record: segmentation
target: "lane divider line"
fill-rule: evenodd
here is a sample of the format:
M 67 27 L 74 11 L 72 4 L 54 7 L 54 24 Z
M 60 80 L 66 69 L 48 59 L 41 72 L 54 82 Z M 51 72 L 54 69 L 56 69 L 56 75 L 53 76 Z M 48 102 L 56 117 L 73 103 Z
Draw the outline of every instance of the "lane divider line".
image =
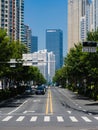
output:
M 51 114 L 53 114 L 53 110 L 52 99 L 51 90 L 49 88 L 48 93 L 46 104 L 46 115 Z
M 50 113 L 53 114 L 53 108 L 52 103 L 52 99 L 51 90 L 50 93 Z
M 48 114 L 49 102 L 49 92 L 48 90 L 48 95 L 46 105 L 46 116 Z

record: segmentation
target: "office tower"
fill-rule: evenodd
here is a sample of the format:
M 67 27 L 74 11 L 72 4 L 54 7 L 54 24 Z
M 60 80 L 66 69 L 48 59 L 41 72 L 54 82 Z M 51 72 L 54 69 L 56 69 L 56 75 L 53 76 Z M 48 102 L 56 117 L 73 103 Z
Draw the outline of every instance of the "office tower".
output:
M 54 56 L 53 52 L 48 52 L 48 82 L 51 83 L 52 83 L 53 78 L 55 74 L 55 54 Z
M 5 29 L 7 30 L 7 34 L 12 38 L 10 39 L 17 40 L 21 40 L 19 41 L 24 42 L 24 0 L 0 0 L 0 27 Z
M 56 70 L 62 67 L 63 63 L 63 34 L 62 30 L 58 29 L 47 29 L 46 32 L 46 48 L 48 52 L 52 51 L 55 55 L 55 59 L 56 63 L 55 62 L 56 66 Z
M 92 18 L 93 24 L 92 22 L 93 26 L 93 28 L 92 26 L 93 30 L 96 30 L 98 27 L 98 0 L 92 0 L 92 14 L 93 12 Z
M 39 51 L 38 50 L 38 37 L 36 36 L 32 36 L 31 39 L 31 53 Z
M 81 13 L 81 9 L 82 3 L 81 5 L 82 0 L 68 0 L 68 52 L 73 46 L 74 48 L 74 44 L 78 44 L 76 43 L 80 42 L 80 23 Z
M 19 26 L 18 24 L 19 28 L 19 40 L 24 43 L 24 0 L 17 0 L 18 3 L 19 1 L 19 9 L 18 7 L 19 13 L 17 10 L 17 12 L 19 16 Z M 16 7 L 17 7 L 17 6 L 16 5 Z
M 47 82 L 51 83 L 49 82 L 52 82 L 52 79 L 55 74 L 55 54 L 54 56 L 53 52 L 47 52 L 47 50 L 40 50 L 37 52 L 27 54 L 23 54 L 23 62 L 24 60 L 23 66 L 34 66 L 38 67 L 40 71 L 43 75 L 47 81 Z
M 5 0 L 2 1 L 0 0 L 0 29 L 1 27 L 6 29 L 8 34 L 9 31 L 9 15 L 8 11 L 9 5 L 9 0 L 3 1 Z
M 91 18 L 91 2 L 88 0 L 82 0 L 82 11 L 81 9 L 82 15 L 80 21 L 80 26 L 81 24 L 80 28 L 81 32 L 80 33 L 81 37 L 81 41 L 85 41 L 87 37 L 87 32 L 90 31 L 91 31 L 92 26 L 91 28 L 92 23 Z
M 10 19 L 9 12 L 9 5 L 10 1 L 8 0 L 4 1 L 6 0 L 0 0 L 0 29 L 1 27 L 7 29 L 7 32 L 8 34 L 10 29 L 9 28 L 9 17 Z
M 28 49 L 29 54 L 31 51 L 31 44 L 32 32 L 29 26 L 28 25 L 24 25 L 24 35 L 25 33 L 24 38 L 25 39 L 24 42 Z

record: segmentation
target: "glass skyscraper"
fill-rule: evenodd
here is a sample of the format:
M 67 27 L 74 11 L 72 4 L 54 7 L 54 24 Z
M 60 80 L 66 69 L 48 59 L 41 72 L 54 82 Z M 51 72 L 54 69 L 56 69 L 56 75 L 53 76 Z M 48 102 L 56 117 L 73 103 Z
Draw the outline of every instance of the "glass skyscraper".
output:
M 62 30 L 58 29 L 47 29 L 46 32 L 46 48 L 48 52 L 52 51 L 55 55 L 55 60 L 56 64 L 55 62 L 56 67 L 55 65 L 56 69 L 56 70 L 62 67 L 63 63 L 63 34 Z
M 38 50 L 38 37 L 36 36 L 32 36 L 31 41 L 31 53 L 39 51 Z

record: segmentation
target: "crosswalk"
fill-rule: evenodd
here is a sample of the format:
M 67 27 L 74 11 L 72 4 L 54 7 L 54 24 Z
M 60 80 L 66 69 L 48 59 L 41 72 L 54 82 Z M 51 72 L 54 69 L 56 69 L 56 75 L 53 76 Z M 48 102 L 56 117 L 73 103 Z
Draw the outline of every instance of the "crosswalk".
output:
M 38 115 L 25 116 L 27 115 L 17 115 L 19 116 L 13 115 L 5 115 L 7 116 L 0 117 L 0 123 L 3 122 L 13 121 L 18 122 L 23 122 L 24 120 L 28 120 L 30 122 L 35 122 L 39 121 L 46 122 L 54 122 L 52 121 L 61 122 L 66 122 L 66 120 L 74 123 L 81 122 L 91 123 L 94 122 L 98 122 L 98 116 L 88 116 L 90 117 L 86 116 L 80 116 L 76 117 L 71 115 L 67 117 L 68 116 L 57 115 L 59 116 L 55 115 L 56 116 L 47 115 L 39 116 L 41 115 L 36 116 Z

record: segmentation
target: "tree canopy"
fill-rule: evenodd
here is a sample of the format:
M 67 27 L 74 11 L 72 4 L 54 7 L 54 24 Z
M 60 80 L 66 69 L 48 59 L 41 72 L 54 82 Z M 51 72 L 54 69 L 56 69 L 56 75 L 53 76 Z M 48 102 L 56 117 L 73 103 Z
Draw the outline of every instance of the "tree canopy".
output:
M 98 98 L 98 66 L 98 47 L 96 53 L 82 52 L 82 43 L 78 43 L 74 45 L 74 46 L 69 52 L 65 58 L 64 62 L 64 66 L 59 70 L 56 73 L 54 77 L 54 82 L 56 82 L 60 84 L 64 87 L 67 87 L 72 90 L 87 95 L 96 99 L 97 98 Z M 87 37 L 87 41 L 93 41 L 97 42 L 98 40 L 98 28 L 96 31 L 88 32 Z M 64 78 L 64 80 L 60 80 Z M 65 83 L 64 81 L 65 79 Z

